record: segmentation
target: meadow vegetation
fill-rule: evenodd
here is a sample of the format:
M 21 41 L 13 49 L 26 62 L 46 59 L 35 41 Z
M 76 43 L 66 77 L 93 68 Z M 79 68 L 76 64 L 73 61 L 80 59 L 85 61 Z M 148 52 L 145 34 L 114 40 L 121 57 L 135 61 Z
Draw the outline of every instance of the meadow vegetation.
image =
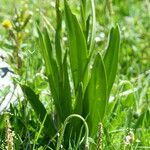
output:
M 57 150 L 61 149 L 68 150 L 126 150 L 150 149 L 150 62 L 150 21 L 150 2 L 147 0 L 128 0 L 124 1 L 116 0 L 68 0 L 45 0 L 41 1 L 29 0 L 10 0 L 9 3 L 5 0 L 0 0 L 0 7 L 0 76 L 0 149 L 5 150 Z

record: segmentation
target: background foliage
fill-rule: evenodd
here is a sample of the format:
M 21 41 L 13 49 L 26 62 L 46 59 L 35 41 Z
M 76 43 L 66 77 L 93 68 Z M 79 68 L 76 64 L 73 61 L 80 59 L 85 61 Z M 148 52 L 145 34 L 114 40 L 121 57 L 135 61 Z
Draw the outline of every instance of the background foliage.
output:
M 73 112 L 81 112 L 81 109 L 88 110 L 81 107 L 81 103 L 74 105 L 76 96 L 82 97 L 82 92 L 74 91 L 74 96 L 67 92 L 74 86 L 68 84 L 71 79 L 67 75 L 66 69 L 71 67 L 66 64 L 70 60 L 68 55 L 77 55 L 73 53 L 69 54 L 67 50 L 61 54 L 44 54 L 42 46 L 42 41 L 39 46 L 39 37 L 44 38 L 44 42 L 50 42 L 52 51 L 55 49 L 59 50 L 61 42 L 61 48 L 65 50 L 68 43 L 67 37 L 72 40 L 72 34 L 76 34 L 78 38 L 76 43 L 72 43 L 72 48 L 82 47 L 86 51 L 84 38 L 86 36 L 84 19 L 87 17 L 90 12 L 91 5 L 87 5 L 87 16 L 84 18 L 81 17 L 80 5 L 80 1 L 75 1 L 71 0 L 68 2 L 72 12 L 77 16 L 77 22 L 73 15 L 70 18 L 72 24 L 69 30 L 73 29 L 77 30 L 69 33 L 66 29 L 65 14 L 69 19 L 70 11 L 67 16 L 64 6 L 63 1 L 60 2 L 60 9 L 63 15 L 61 24 L 62 30 L 60 34 L 60 22 L 56 21 L 62 19 L 58 12 L 56 16 L 55 1 L 46 0 L 42 1 L 27 0 L 25 1 L 13 0 L 8 1 L 0 0 L 0 20 L 1 24 L 5 20 L 10 20 L 15 24 L 14 32 L 16 41 L 10 32 L 1 25 L 0 30 L 0 56 L 1 61 L 6 63 L 11 71 L 18 75 L 10 74 L 12 83 L 7 86 L 0 86 L 0 105 L 6 99 L 8 94 L 12 92 L 14 88 L 21 91 L 15 94 L 15 103 L 11 104 L 10 108 L 2 111 L 0 117 L 0 141 L 1 149 L 6 149 L 6 146 L 14 147 L 14 149 L 55 149 L 58 145 L 59 138 L 58 134 L 55 135 L 56 130 L 61 129 L 66 117 Z M 119 60 L 117 75 L 110 96 L 110 101 L 103 121 L 102 134 L 97 137 L 102 137 L 102 141 L 96 142 L 90 133 L 89 143 L 96 149 L 103 147 L 103 149 L 142 149 L 147 148 L 150 144 L 150 130 L 149 126 L 150 122 L 150 112 L 149 108 L 150 92 L 150 73 L 149 69 L 150 51 L 150 22 L 148 21 L 150 17 L 150 4 L 148 0 L 128 0 L 124 1 L 116 0 L 101 0 L 97 0 L 95 5 L 96 19 L 96 31 L 94 39 L 95 43 L 94 49 L 98 50 L 101 55 L 105 56 L 105 50 L 108 44 L 108 37 L 110 29 L 118 23 L 120 27 L 121 38 Z M 60 77 L 65 77 L 64 82 L 65 87 L 60 87 L 59 82 L 58 83 L 56 90 L 64 91 L 64 100 L 74 99 L 73 104 L 68 102 L 64 104 L 65 101 L 60 103 L 60 100 L 55 104 L 52 92 L 50 92 L 48 83 L 51 82 L 51 78 L 47 76 L 44 60 L 48 57 L 54 56 L 56 59 L 61 73 L 54 73 L 55 83 L 58 79 L 57 74 Z M 82 139 L 86 130 L 82 127 L 83 132 L 78 131 L 77 137 L 72 138 L 70 134 L 71 132 L 71 123 L 74 124 L 73 120 L 79 119 L 72 119 L 66 127 L 63 141 L 59 142 L 65 147 L 67 145 L 71 149 L 83 149 Z M 55 109 L 54 104 L 58 106 L 59 110 L 59 114 L 51 114 Z M 53 63 L 53 69 L 58 72 L 53 57 L 49 63 Z M 75 80 L 75 88 L 77 85 L 77 81 L 83 75 L 77 75 L 75 73 L 73 78 L 80 77 Z M 95 69 L 92 82 L 94 83 L 97 74 L 99 74 Z M 22 88 L 28 99 L 24 97 L 21 90 L 18 85 L 23 85 Z M 84 91 L 84 86 L 79 83 L 79 91 Z M 82 123 L 79 121 L 75 129 L 78 129 Z M 88 86 L 89 91 L 94 92 L 93 87 Z M 83 34 L 78 27 L 78 21 L 82 28 Z M 49 119 L 50 114 L 52 118 L 59 118 L 54 121 Z M 90 130 L 90 119 L 87 121 Z M 110 69 L 106 70 L 106 74 L 109 74 Z M 22 22 L 28 22 L 24 27 Z M 82 54 L 80 54 L 78 59 L 82 59 Z M 102 64 L 96 60 L 95 64 Z M 90 97 L 94 99 L 93 95 L 87 95 Z M 72 105 L 77 107 L 74 111 Z M 59 106 L 64 105 L 64 110 Z M 44 28 L 46 23 L 48 29 Z M 66 144 L 68 139 L 70 144 Z M 88 114 L 83 115 L 85 118 Z M 96 116 L 93 114 L 92 119 Z M 82 73 L 81 69 L 78 73 Z M 17 14 L 19 17 L 17 21 Z M 17 56 L 17 49 L 19 52 Z M 98 82 L 105 82 L 103 80 Z M 13 84 L 14 87 L 9 86 Z M 52 138 L 48 136 L 53 135 Z M 96 57 L 102 57 L 98 55 Z M 96 66 L 92 68 L 98 68 Z M 46 112 L 48 113 L 45 117 Z

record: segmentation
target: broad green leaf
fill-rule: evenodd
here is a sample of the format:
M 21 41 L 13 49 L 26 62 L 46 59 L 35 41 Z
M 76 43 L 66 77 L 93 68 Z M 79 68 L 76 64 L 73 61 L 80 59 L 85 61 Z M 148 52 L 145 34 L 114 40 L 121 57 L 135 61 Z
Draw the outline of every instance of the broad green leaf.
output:
M 46 67 L 49 67 L 47 73 L 48 78 L 51 92 L 53 97 L 58 119 L 60 122 L 64 122 L 65 118 L 71 113 L 72 109 L 71 92 L 68 73 L 67 54 L 67 51 L 65 55 L 62 63 L 60 59 L 60 61 L 56 62 L 54 55 L 55 52 L 53 50 L 51 45 L 51 41 L 49 36 L 49 32 L 47 28 L 45 28 L 43 36 L 42 34 L 39 30 L 39 35 L 41 36 L 42 40 L 41 39 L 43 45 L 45 45 L 42 48 L 43 56 L 45 61 Z M 56 50 L 58 53 L 57 60 L 60 58 L 61 60 L 61 52 L 58 52 L 59 50 L 61 51 L 61 46 L 59 45 Z M 60 36 L 60 33 L 56 33 L 58 37 L 57 38 Z M 54 44 L 60 44 L 60 40 L 58 43 L 55 41 L 56 43 Z M 59 68 L 58 66 L 59 64 Z
M 63 123 L 66 118 L 67 117 L 71 114 L 72 110 L 72 105 L 71 90 L 69 80 L 68 68 L 67 57 L 67 53 L 66 51 L 63 62 L 61 75 L 60 80 L 59 88 L 60 92 L 58 93 L 60 93 L 60 97 L 59 98 L 60 104 L 63 109 L 62 110 L 63 116 L 62 116 L 63 118 L 62 119 Z
M 53 75 L 53 79 L 55 83 L 56 87 L 56 91 L 58 88 L 58 79 L 59 81 L 58 76 L 58 67 L 56 61 L 54 57 L 54 51 L 52 49 L 51 40 L 50 39 L 49 32 L 47 28 L 45 28 L 44 31 L 44 41 L 43 42 L 45 43 L 46 49 L 45 50 L 47 54 L 47 59 L 49 59 L 45 61 L 49 61 L 49 64 L 52 69 L 51 72 L 52 70 L 51 74 Z
M 61 60 L 59 60 L 57 59 L 61 59 L 61 48 L 60 41 L 56 42 L 58 43 L 55 43 L 59 45 L 56 50 L 57 60 L 58 60 L 59 68 L 60 69 L 58 72 L 58 67 L 56 62 L 53 56 L 52 49 L 52 48 L 48 46 L 52 44 L 51 43 L 48 31 L 47 29 L 45 33 L 45 40 L 49 57 L 51 63 L 53 74 L 54 82 L 52 82 L 56 88 L 58 94 L 58 98 L 54 98 L 54 102 L 56 107 L 57 112 L 59 115 L 59 120 L 63 123 L 66 118 L 66 117 L 70 115 L 71 111 L 72 104 L 71 103 L 71 93 L 68 74 L 67 67 L 67 51 L 66 53 L 62 64 Z M 57 38 L 60 38 L 60 33 L 56 33 L 58 37 Z M 48 50 L 51 49 L 51 51 Z M 58 32 L 60 32 L 59 30 Z M 61 39 L 57 39 L 59 40 Z M 51 82 L 50 83 L 51 85 Z
M 36 114 L 39 118 L 39 119 L 42 123 L 44 119 L 47 114 L 47 112 L 44 106 L 39 99 L 39 96 L 35 94 L 33 90 L 29 87 L 24 85 L 21 85 L 21 87 L 29 102 L 34 110 Z M 47 132 L 50 137 L 54 136 L 54 135 L 56 131 L 55 132 L 54 127 L 52 119 L 51 120 L 50 116 L 47 116 L 44 124 L 44 128 Z
M 57 74 L 58 76 L 57 66 L 55 61 L 53 57 L 53 55 L 51 43 L 48 33 L 47 29 L 44 30 L 44 34 L 39 30 L 41 29 L 38 29 L 39 39 L 39 44 L 41 51 L 41 53 L 43 56 L 46 68 L 46 73 L 49 78 L 50 84 L 49 82 L 51 88 L 53 88 L 54 93 L 52 93 L 55 99 L 58 98 L 58 89 L 57 91 L 58 83 L 58 79 Z M 51 87 L 52 86 L 54 85 L 54 87 Z M 55 81 L 55 85 L 54 83 Z
M 59 119 L 62 120 L 59 118 L 63 118 L 60 116 L 64 115 L 62 113 L 62 108 L 59 101 L 59 74 L 57 64 L 54 58 L 54 54 L 53 53 L 50 39 L 48 31 L 47 27 L 46 29 L 45 27 L 44 34 L 38 29 L 39 39 L 41 51 L 41 53 L 43 56 L 45 63 L 46 68 L 46 72 L 48 79 L 50 87 L 50 88 L 56 109 L 58 116 Z
M 38 27 L 37 29 L 39 37 L 39 44 L 41 51 L 41 55 L 42 53 L 45 62 L 46 70 L 47 75 L 48 74 L 52 74 L 52 69 L 50 61 L 48 57 L 48 53 L 46 49 L 46 45 L 44 41 L 44 36 Z M 51 48 L 51 44 L 50 47 L 49 51 L 53 50 Z
M 75 90 L 79 85 L 79 84 L 82 80 L 85 69 L 86 64 L 87 66 L 87 61 L 88 55 L 86 41 L 83 32 L 75 15 L 73 15 L 66 0 L 64 0 L 65 6 L 65 12 L 66 20 L 65 18 L 68 35 L 69 45 L 69 53 L 71 69 L 74 83 Z
M 109 95 L 113 84 L 116 76 L 118 63 L 119 48 L 120 44 L 120 33 L 118 25 L 117 27 L 111 29 L 109 39 L 108 47 L 105 54 L 104 58 L 104 62 L 106 70 L 107 79 L 108 85 L 108 95 Z
M 89 126 L 90 132 L 91 137 L 94 137 L 96 135 L 97 129 L 99 122 L 102 122 L 104 117 L 106 107 L 107 103 L 107 82 L 105 70 L 104 64 L 102 58 L 100 54 L 97 54 L 94 62 L 93 67 L 91 71 L 91 78 L 89 82 L 89 84 L 87 88 L 85 99 L 85 101 L 88 101 L 84 104 L 89 105 L 84 107 L 86 107 L 85 110 L 87 109 L 88 110 L 87 113 L 88 118 L 87 121 Z

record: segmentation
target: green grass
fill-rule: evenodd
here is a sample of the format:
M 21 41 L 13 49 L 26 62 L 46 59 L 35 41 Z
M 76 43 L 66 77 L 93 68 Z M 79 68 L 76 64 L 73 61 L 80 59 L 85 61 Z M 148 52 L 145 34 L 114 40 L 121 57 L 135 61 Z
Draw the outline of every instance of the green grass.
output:
M 149 126 L 150 122 L 150 107 L 149 103 L 150 97 L 150 79 L 149 62 L 150 58 L 149 43 L 150 37 L 149 33 L 150 27 L 148 20 L 150 16 L 148 12 L 150 3 L 146 0 L 139 1 L 133 0 L 122 1 L 116 0 L 95 1 L 88 1 L 84 0 L 80 1 L 61 1 L 57 0 L 53 2 L 46 0 L 42 2 L 28 1 L 23 2 L 17 1 L 9 1 L 9 5 L 5 0 L 1 0 L 0 23 L 4 20 L 9 19 L 13 25 L 12 29 L 0 28 L 0 49 L 6 52 L 7 57 L 2 60 L 9 64 L 11 70 L 16 74 L 11 78 L 13 86 L 22 91 L 18 94 L 13 94 L 17 101 L 10 105 L 10 109 L 5 109 L 1 112 L 0 119 L 0 149 L 35 149 L 39 150 L 54 149 L 68 149 L 72 150 L 83 149 L 99 150 L 130 149 L 148 149 L 150 145 L 150 130 Z M 0 106 L 7 97 L 9 86 L 0 89 Z

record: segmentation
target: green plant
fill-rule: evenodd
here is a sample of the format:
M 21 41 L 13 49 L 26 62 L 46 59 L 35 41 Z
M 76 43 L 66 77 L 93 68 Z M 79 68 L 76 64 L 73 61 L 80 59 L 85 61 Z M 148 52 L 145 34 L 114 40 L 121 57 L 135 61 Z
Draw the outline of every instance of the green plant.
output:
M 5 0 L 1 0 L 0 11 L 0 20 L 4 28 L 0 28 L 0 110 L 0 149 L 4 150 L 13 146 L 15 150 L 22 149 L 36 149 L 40 150 L 55 149 L 71 149 L 75 150 L 80 149 L 86 149 L 89 143 L 89 149 L 121 150 L 119 149 L 148 149 L 150 144 L 149 136 L 150 134 L 150 109 L 149 105 L 150 95 L 150 76 L 149 63 L 150 27 L 148 19 L 149 17 L 149 4 L 148 0 L 141 1 L 133 0 L 119 1 L 121 0 L 78 0 L 80 1 L 66 0 L 70 10 L 64 7 L 64 1 L 51 1 L 47 0 L 41 1 L 27 1 L 29 0 L 18 1 L 10 0 L 9 3 Z M 107 37 L 109 30 L 114 22 L 118 22 L 121 29 L 121 39 L 119 59 L 117 75 L 112 89 L 109 81 L 113 78 L 112 74 L 115 74 L 115 68 L 106 68 L 106 64 L 109 66 L 116 62 L 112 61 L 113 56 L 109 53 L 106 60 L 106 50 L 104 50 L 107 42 Z M 100 93 L 92 88 L 100 82 L 104 84 L 105 80 L 97 78 L 98 74 L 102 74 L 95 68 L 105 68 L 105 73 L 102 75 L 109 76 L 106 80 L 107 84 L 107 91 L 103 88 L 103 93 L 107 92 L 108 96 L 106 101 L 102 104 L 107 107 L 97 106 L 96 100 Z M 51 49 L 50 55 L 54 60 L 50 62 L 50 66 L 54 62 L 56 65 L 52 69 L 54 82 L 48 81 L 48 76 L 43 55 L 43 40 L 46 44 L 47 35 L 50 37 Z M 83 68 L 82 58 L 87 58 L 87 64 L 84 73 L 80 73 L 73 64 L 73 61 L 78 66 Z M 23 23 L 31 17 L 29 9 L 33 11 L 33 15 L 26 27 L 22 28 Z M 58 100 L 54 98 L 54 91 L 50 90 L 53 86 L 56 90 Z M 103 118 L 99 124 L 93 126 L 97 122 L 96 118 Z M 25 95 L 19 90 L 18 81 L 24 91 Z M 6 108 L 3 107 L 6 99 L 10 101 Z M 55 100 L 60 106 L 60 112 L 58 113 Z M 7 83 L 8 79 L 12 75 L 13 82 Z M 5 64 L 11 72 L 5 72 Z M 38 34 L 42 35 L 41 45 L 39 39 Z M 15 84 L 15 88 L 11 90 L 11 83 Z M 85 53 L 81 53 L 81 47 L 84 48 Z M 95 107 L 101 107 L 104 109 L 91 109 Z M 84 123 L 89 125 L 86 129 Z M 54 72 L 54 68 L 59 75 Z M 99 92 L 101 87 L 97 87 Z M 76 69 L 73 73 L 72 68 Z M 16 73 L 18 78 L 14 77 Z M 106 97 L 100 95 L 103 99 Z M 88 128 L 89 134 L 86 133 Z M 37 33 L 37 25 L 39 30 Z M 78 35 L 82 35 L 81 39 Z M 80 38 L 81 42 L 77 42 Z M 81 60 L 79 64 L 77 60 Z M 78 84 L 78 79 L 81 80 Z M 108 90 L 108 85 L 111 90 Z M 13 96 L 11 99 L 9 95 Z M 110 34 L 113 35 L 111 30 Z M 10 114 L 8 118 L 7 114 Z M 86 74 L 83 76 L 79 75 Z
M 84 22 L 81 26 L 76 16 L 72 12 L 66 0 L 64 0 L 65 23 L 66 25 L 68 40 L 67 44 L 63 47 L 61 41 L 61 23 L 62 13 L 59 9 L 59 1 L 57 0 L 56 3 L 57 25 L 55 32 L 55 40 L 53 45 L 50 32 L 48 26 L 45 26 L 43 32 L 38 27 L 39 41 L 39 45 L 45 62 L 46 72 L 50 88 L 52 98 L 54 102 L 55 110 L 51 114 L 56 114 L 54 119 L 47 117 L 45 123 L 45 128 L 51 138 L 56 135 L 59 131 L 66 118 L 72 114 L 77 114 L 83 116 L 86 120 L 88 124 L 89 130 L 89 136 L 95 140 L 98 130 L 98 125 L 100 122 L 104 123 L 103 120 L 107 106 L 108 101 L 112 86 L 114 82 L 116 74 L 118 61 L 119 48 L 120 40 L 120 36 L 119 27 L 112 28 L 109 37 L 108 48 L 103 56 L 98 50 L 94 49 L 94 45 L 95 11 L 94 3 L 95 2 L 91 1 L 92 11 L 92 22 L 90 25 L 89 21 L 90 15 L 87 17 L 85 8 L 87 7 L 86 1 L 81 1 L 82 17 L 82 21 Z M 34 92 L 30 88 L 26 86 L 22 86 L 22 88 L 33 108 L 39 117 L 40 120 L 42 121 L 47 113 L 44 107 Z M 68 142 L 64 146 L 66 149 L 69 142 L 73 143 L 69 137 L 73 139 L 77 136 L 79 136 L 81 131 L 79 130 L 82 126 L 81 120 L 74 120 L 70 126 L 70 130 L 68 129 L 64 136 L 64 140 Z M 88 34 L 83 34 L 86 32 Z

